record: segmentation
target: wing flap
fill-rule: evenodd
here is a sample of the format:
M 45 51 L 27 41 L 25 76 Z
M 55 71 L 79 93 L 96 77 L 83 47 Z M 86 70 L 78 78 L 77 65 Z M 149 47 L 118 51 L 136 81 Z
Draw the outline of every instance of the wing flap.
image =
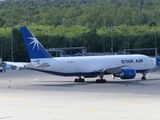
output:
M 96 72 L 110 73 L 111 74 L 122 72 L 121 71 L 122 68 L 128 66 L 126 65 L 120 65 L 122 66 L 117 66 L 110 68 L 102 69 Z

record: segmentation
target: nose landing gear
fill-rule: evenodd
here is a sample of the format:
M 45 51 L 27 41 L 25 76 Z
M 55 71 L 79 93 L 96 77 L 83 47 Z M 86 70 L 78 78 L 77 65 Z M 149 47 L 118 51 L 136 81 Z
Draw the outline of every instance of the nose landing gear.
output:
M 146 80 L 146 74 L 144 72 L 143 75 L 141 78 L 141 80 Z

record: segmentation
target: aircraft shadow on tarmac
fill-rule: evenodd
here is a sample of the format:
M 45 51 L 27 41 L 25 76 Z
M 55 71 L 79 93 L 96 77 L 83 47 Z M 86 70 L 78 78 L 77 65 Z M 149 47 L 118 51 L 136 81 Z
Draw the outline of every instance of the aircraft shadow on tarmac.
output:
M 132 85 L 139 85 L 137 86 L 141 85 L 145 86 L 149 86 L 148 82 L 151 81 L 156 81 L 160 80 L 160 78 L 153 78 L 155 79 L 140 80 L 129 80 L 121 81 L 123 80 L 117 81 L 106 81 L 106 83 L 97 83 L 94 81 L 88 81 L 75 83 L 74 81 L 44 81 L 46 80 L 42 81 L 36 81 L 39 82 L 31 85 L 32 86 L 57 86 L 70 87 L 79 86 L 83 85 L 81 86 L 88 85 L 95 85 L 93 84 L 104 85 L 119 84 L 124 84 L 129 85 L 127 84 Z
M 83 85 L 95 84 L 95 82 L 93 81 L 88 81 L 80 83 L 76 83 L 72 81 L 40 81 L 39 80 L 40 84 L 36 83 L 36 84 L 30 86 L 57 86 L 70 87 L 78 86 Z

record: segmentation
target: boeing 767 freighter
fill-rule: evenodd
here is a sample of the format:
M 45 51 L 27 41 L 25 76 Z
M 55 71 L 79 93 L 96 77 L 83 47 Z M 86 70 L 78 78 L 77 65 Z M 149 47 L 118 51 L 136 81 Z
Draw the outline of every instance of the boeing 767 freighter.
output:
M 74 82 L 85 82 L 84 78 L 96 77 L 100 77 L 95 81 L 98 83 L 102 83 L 107 81 L 103 78 L 103 76 L 111 74 L 115 79 L 115 77 L 119 77 L 122 79 L 134 79 L 137 73 L 142 73 L 142 80 L 146 80 L 146 72 L 152 69 L 156 66 L 155 62 L 149 57 L 145 55 L 138 54 L 124 55 L 119 55 L 99 56 L 89 56 L 69 57 L 52 57 L 45 49 L 37 39 L 32 33 L 25 25 L 24 27 L 20 27 L 25 43 L 30 59 L 31 62 L 25 65 L 24 67 L 34 70 L 35 70 L 61 76 L 77 76 L 77 77 Z

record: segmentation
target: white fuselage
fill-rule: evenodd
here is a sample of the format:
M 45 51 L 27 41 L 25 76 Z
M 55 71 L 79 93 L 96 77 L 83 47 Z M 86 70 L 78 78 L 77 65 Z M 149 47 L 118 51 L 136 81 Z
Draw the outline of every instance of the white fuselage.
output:
M 89 73 L 105 69 L 114 68 L 120 66 L 125 66 L 125 68 L 130 68 L 136 71 L 137 73 L 140 72 L 149 70 L 155 67 L 156 66 L 154 62 L 152 61 L 150 57 L 143 55 L 111 55 L 109 56 L 91 56 L 73 57 L 66 57 L 52 58 L 34 59 L 30 60 L 33 62 L 38 60 L 40 64 L 44 63 L 48 63 L 50 65 L 47 67 L 43 67 L 43 70 L 57 72 L 55 73 L 60 73 L 65 74 L 66 77 L 68 75 L 66 74 L 83 73 Z M 38 67 L 37 69 L 39 69 Z

